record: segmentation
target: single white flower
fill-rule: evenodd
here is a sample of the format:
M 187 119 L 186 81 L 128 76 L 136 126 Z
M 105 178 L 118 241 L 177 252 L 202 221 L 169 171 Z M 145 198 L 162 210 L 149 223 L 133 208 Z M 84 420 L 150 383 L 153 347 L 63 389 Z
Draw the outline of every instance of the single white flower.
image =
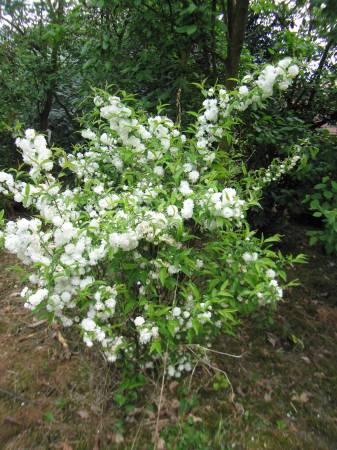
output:
M 244 86 L 240 86 L 239 91 L 240 95 L 245 96 L 249 93 L 249 90 L 247 86 L 243 85 Z
M 87 130 L 82 130 L 81 133 L 82 137 L 89 140 L 93 140 L 96 139 L 96 134 L 89 129 L 85 129 Z
M 198 171 L 196 170 L 192 170 L 194 171 L 191 171 L 188 175 L 189 180 L 193 183 L 196 183 L 198 180 L 200 175 Z
M 172 311 L 172 315 L 175 317 L 179 317 L 181 314 L 181 308 L 179 307 L 174 307 Z
M 291 65 L 288 69 L 288 73 L 291 78 L 292 78 L 296 77 L 299 73 L 299 67 L 295 64 L 293 65 Z
M 166 210 L 168 216 L 173 217 L 177 216 L 179 211 L 178 210 L 177 206 L 173 205 L 169 205 Z
M 139 316 L 135 318 L 134 321 L 135 326 L 138 327 L 142 326 L 145 322 L 145 319 L 141 316 Z
M 161 178 L 164 174 L 164 170 L 162 166 L 155 166 L 153 170 L 154 174 L 160 176 Z
M 266 272 L 266 274 L 268 278 L 272 278 L 272 279 L 276 277 L 276 272 L 272 269 L 268 269 Z
M 28 129 L 25 131 L 25 135 L 26 139 L 27 139 L 31 140 L 35 138 L 36 134 L 35 130 L 33 129 Z
M 187 196 L 193 193 L 193 190 L 191 189 L 189 184 L 188 181 L 182 180 L 179 187 L 179 191 L 180 191 L 182 195 Z
M 181 214 L 184 219 L 188 219 L 192 218 L 193 215 L 194 203 L 192 199 L 188 199 L 184 201 L 182 211 L 181 209 Z
M 86 318 L 81 321 L 81 327 L 82 327 L 84 331 L 91 332 L 95 331 L 96 327 L 96 323 L 93 320 L 89 318 Z

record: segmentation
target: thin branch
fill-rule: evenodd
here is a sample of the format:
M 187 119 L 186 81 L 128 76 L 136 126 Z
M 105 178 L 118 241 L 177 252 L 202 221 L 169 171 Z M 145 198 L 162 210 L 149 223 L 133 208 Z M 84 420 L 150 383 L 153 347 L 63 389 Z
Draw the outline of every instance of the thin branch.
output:
M 155 431 L 154 440 L 154 450 L 157 450 L 159 439 L 159 425 L 161 408 L 163 395 L 165 381 L 166 369 L 168 355 L 167 352 L 167 348 L 166 350 L 163 361 L 163 372 L 161 386 L 160 395 L 159 399 L 157 415 Z
M 18 32 L 22 35 L 24 36 L 25 34 L 25 32 L 17 25 L 13 22 L 8 19 L 2 15 L 0 15 L 0 20 L 4 20 L 6 22 Z
M 321 77 L 323 69 L 327 60 L 329 52 L 333 44 L 333 40 L 332 39 L 327 42 L 327 43 L 324 50 L 318 67 L 316 71 L 313 76 L 312 83 L 312 87 L 308 101 L 306 106 L 309 107 L 311 104 L 316 94 L 318 86 L 319 81 Z
M 57 103 L 59 104 L 66 114 L 66 115 L 71 122 L 75 119 L 68 109 L 64 103 L 60 100 L 59 96 L 55 91 L 54 96 L 54 97 Z
M 237 358 L 239 358 L 238 359 L 243 357 L 245 353 L 243 353 L 240 355 L 236 355 L 228 353 L 215 350 L 205 347 L 202 346 L 198 344 L 188 344 L 187 347 L 196 347 L 202 349 L 202 350 L 218 354 L 230 357 Z

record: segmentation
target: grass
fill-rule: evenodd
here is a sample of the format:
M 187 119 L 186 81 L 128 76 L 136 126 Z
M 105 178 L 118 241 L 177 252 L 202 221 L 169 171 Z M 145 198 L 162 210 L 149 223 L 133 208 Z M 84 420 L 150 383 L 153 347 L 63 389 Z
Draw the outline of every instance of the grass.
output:
M 161 391 L 161 376 L 156 380 L 138 380 L 141 386 L 136 389 L 119 384 L 120 374 L 104 365 L 99 355 L 84 349 L 75 335 L 64 335 L 71 351 L 67 352 L 58 338 L 58 329 L 34 322 L 29 312 L 23 309 L 18 293 L 20 288 L 16 275 L 5 270 L 14 260 L 7 255 L 3 255 L 0 272 L 0 448 L 6 450 L 56 449 L 67 450 L 153 449 L 192 450 L 247 450 L 336 450 L 337 434 L 337 375 L 336 340 L 337 308 L 335 283 L 337 272 L 336 262 L 322 253 L 319 248 L 307 248 L 304 228 L 294 226 L 286 230 L 287 251 L 308 253 L 309 263 L 296 268 L 290 275 L 301 280 L 301 286 L 291 289 L 275 314 L 260 315 L 242 322 L 235 336 L 223 336 L 214 348 L 221 353 L 211 355 L 211 368 L 203 363 L 199 365 L 193 375 L 180 382 L 166 380 Z M 224 352 L 243 356 L 238 358 L 223 355 Z M 157 429 L 160 438 L 154 441 Z

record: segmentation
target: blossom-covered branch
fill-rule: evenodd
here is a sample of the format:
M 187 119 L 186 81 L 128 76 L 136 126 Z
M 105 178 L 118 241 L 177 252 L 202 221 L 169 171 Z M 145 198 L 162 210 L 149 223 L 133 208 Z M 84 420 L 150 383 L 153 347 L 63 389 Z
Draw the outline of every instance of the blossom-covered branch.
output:
M 0 191 L 33 210 L 35 218 L 7 222 L 1 237 L 5 248 L 18 256 L 23 263 L 35 268 L 29 279 L 30 283 L 22 292 L 26 307 L 46 314 L 53 320 L 58 320 L 65 326 L 76 326 L 82 331 L 84 341 L 88 346 L 99 345 L 108 361 L 132 360 L 150 369 L 164 348 L 169 350 L 169 375 L 179 377 L 185 371 L 191 370 L 191 353 L 183 351 L 185 344 L 210 342 L 220 331 L 230 329 L 235 322 L 236 313 L 246 314 L 260 306 L 274 303 L 282 297 L 283 260 L 250 231 L 245 212 L 258 196 L 263 185 L 291 169 L 299 158 L 299 147 L 289 161 L 275 161 L 264 172 L 246 174 L 240 181 L 218 176 L 217 162 L 219 155 L 217 144 L 228 130 L 227 120 L 249 107 L 258 108 L 278 89 L 286 89 L 298 72 L 298 68 L 288 57 L 275 66 L 267 66 L 257 77 L 247 76 L 237 91 L 229 92 L 218 86 L 210 90 L 197 119 L 194 133 L 184 133 L 166 116 L 149 116 L 142 111 L 133 109 L 119 97 L 100 92 L 94 99 L 95 109 L 88 128 L 82 131 L 83 143 L 72 153 L 55 154 L 48 146 L 44 137 L 29 129 L 16 143 L 30 172 L 24 176 L 16 177 L 9 173 L 0 172 Z M 65 173 L 73 175 L 73 182 L 68 185 L 62 180 Z M 58 176 L 52 171 L 59 167 Z

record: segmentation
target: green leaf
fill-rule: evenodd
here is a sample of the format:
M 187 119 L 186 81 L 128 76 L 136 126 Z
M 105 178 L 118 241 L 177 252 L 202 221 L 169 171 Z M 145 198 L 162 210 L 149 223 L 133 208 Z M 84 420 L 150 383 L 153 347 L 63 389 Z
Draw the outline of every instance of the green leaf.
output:
M 197 9 L 197 7 L 192 1 L 188 7 L 181 11 L 181 15 L 188 15 L 193 14 Z
M 153 341 L 150 348 L 150 353 L 156 353 L 160 354 L 162 351 L 161 341 L 158 339 L 154 341 Z
M 162 285 L 164 286 L 165 284 L 165 280 L 166 280 L 168 276 L 167 272 L 165 268 L 161 268 L 159 274 L 159 278 L 160 280 Z
M 197 31 L 197 26 L 195 25 L 186 25 L 184 26 L 175 28 L 177 33 L 186 34 L 189 36 L 193 34 Z
M 323 195 L 324 195 L 325 198 L 329 200 L 330 199 L 333 197 L 333 193 L 330 191 L 324 191 Z
M 311 236 L 309 240 L 309 245 L 311 245 L 311 246 L 316 244 L 318 240 L 317 236 Z

